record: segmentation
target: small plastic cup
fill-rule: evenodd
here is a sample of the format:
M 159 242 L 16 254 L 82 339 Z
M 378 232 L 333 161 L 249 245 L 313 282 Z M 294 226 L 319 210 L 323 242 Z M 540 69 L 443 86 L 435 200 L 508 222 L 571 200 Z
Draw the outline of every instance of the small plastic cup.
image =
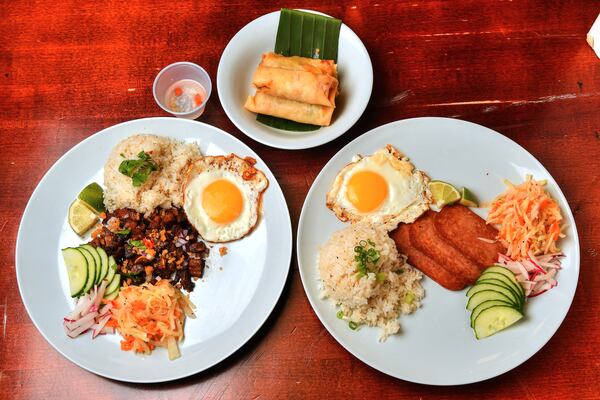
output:
M 195 119 L 201 116 L 204 111 L 207 102 L 210 96 L 212 88 L 210 77 L 206 71 L 198 65 L 190 62 L 176 62 L 165 67 L 158 73 L 154 81 L 153 88 L 153 95 L 156 102 L 163 110 L 179 118 Z M 184 79 L 188 79 L 196 81 L 205 89 L 206 95 L 202 103 L 198 106 L 188 112 L 177 112 L 172 110 L 167 107 L 166 100 L 167 91 L 174 83 Z

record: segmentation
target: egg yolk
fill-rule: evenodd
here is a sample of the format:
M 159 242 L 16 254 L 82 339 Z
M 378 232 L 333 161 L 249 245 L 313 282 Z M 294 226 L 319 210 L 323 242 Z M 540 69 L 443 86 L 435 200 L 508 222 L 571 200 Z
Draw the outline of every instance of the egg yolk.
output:
M 370 171 L 360 171 L 353 174 L 347 182 L 347 198 L 360 212 L 369 212 L 378 208 L 386 198 L 388 194 L 388 186 L 386 181 L 380 174 Z
M 241 192 L 237 186 L 228 180 L 221 179 L 213 182 L 206 186 L 203 192 L 202 199 L 202 206 L 205 211 L 212 220 L 218 223 L 228 223 L 233 221 L 238 218 L 242 211 L 243 207 L 243 197 Z

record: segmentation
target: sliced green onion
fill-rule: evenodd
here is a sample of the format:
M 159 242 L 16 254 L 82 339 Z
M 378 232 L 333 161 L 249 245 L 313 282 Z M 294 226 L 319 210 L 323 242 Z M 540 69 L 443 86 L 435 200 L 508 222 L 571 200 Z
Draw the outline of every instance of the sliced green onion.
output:
M 381 272 L 376 274 L 376 280 L 379 281 L 385 281 L 387 277 L 387 274 L 383 273 L 382 274 Z
M 356 330 L 358 328 L 358 324 L 353 321 L 349 321 L 349 325 L 348 323 L 350 329 L 352 330 Z
M 336 315 L 338 319 L 343 319 L 344 315 L 343 310 L 342 312 L 341 310 L 337 312 Z

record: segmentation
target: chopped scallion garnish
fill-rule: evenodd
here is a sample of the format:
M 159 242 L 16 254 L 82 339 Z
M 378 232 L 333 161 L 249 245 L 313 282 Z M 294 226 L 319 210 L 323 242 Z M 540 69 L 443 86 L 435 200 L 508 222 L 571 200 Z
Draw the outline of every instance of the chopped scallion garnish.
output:
M 370 239 L 368 240 L 360 240 L 358 245 L 353 248 L 355 253 L 354 260 L 356 261 L 357 275 L 358 280 L 370 272 L 375 272 L 373 268 L 380 258 L 380 254 L 378 250 L 374 247 L 375 243 Z

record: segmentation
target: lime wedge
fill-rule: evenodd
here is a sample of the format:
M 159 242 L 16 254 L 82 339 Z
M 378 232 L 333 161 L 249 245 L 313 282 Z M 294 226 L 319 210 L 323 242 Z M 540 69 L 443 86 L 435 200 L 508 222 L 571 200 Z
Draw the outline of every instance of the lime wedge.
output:
M 105 209 L 103 201 L 103 191 L 102 187 L 98 184 L 94 182 L 88 185 L 79 193 L 78 198 L 80 200 L 87 204 L 89 207 L 99 213 L 105 212 Z
M 85 204 L 81 201 L 76 199 L 69 207 L 68 216 L 68 222 L 71 227 L 77 234 L 81 236 L 84 234 L 94 226 L 98 220 L 97 215 Z
M 461 199 L 461 194 L 455 187 L 448 183 L 441 181 L 436 180 L 430 182 L 428 186 L 432 194 L 434 202 L 438 207 L 442 207 L 449 204 L 455 203 Z
M 461 193 L 461 197 L 459 203 L 459 204 L 463 205 L 467 207 L 478 207 L 478 202 L 476 198 L 473 193 L 466 188 L 463 187 Z

